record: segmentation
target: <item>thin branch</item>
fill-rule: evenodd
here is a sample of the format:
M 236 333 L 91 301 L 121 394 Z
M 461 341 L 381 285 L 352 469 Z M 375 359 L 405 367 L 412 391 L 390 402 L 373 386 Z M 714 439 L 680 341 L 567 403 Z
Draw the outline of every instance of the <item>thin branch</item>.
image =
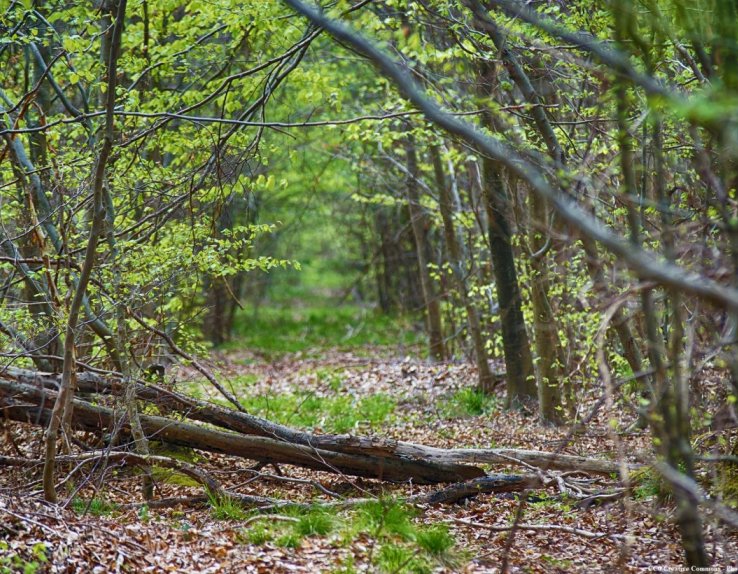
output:
M 630 266 L 641 277 L 654 280 L 664 285 L 690 293 L 732 310 L 738 310 L 738 290 L 720 284 L 704 276 L 667 261 L 653 253 L 634 246 L 617 235 L 580 207 L 569 197 L 562 194 L 547 181 L 540 169 L 508 145 L 487 135 L 471 124 L 455 118 L 426 95 L 403 66 L 379 49 L 367 39 L 341 23 L 327 17 L 321 12 L 297 0 L 282 0 L 288 5 L 328 31 L 335 39 L 344 42 L 365 55 L 379 70 L 384 76 L 392 81 L 405 98 L 418 107 L 430 121 L 467 142 L 479 151 L 486 154 L 528 183 L 532 190 L 548 200 L 564 220 L 592 239 L 601 243 Z

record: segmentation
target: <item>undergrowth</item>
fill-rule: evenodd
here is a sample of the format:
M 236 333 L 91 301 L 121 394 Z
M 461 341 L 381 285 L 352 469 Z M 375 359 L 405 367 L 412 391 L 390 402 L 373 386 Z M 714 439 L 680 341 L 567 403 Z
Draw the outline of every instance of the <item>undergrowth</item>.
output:
M 281 305 L 261 308 L 257 311 L 239 313 L 236 318 L 233 341 L 227 344 L 224 348 L 247 348 L 271 356 L 317 349 L 361 350 L 367 347 L 415 347 L 421 340 L 421 335 L 410 319 L 383 315 L 355 305 L 337 306 L 331 301 L 316 301 L 306 306 L 296 305 L 291 301 Z
M 241 542 L 258 546 L 268 544 L 286 548 L 298 548 L 307 537 L 329 537 L 340 547 L 348 547 L 358 538 L 366 538 L 372 541 L 369 551 L 369 560 L 379 572 L 429 574 L 437 565 L 456 569 L 464 562 L 464 554 L 454 549 L 456 542 L 448 527 L 439 524 L 427 526 L 417 524 L 418 514 L 416 510 L 402 503 L 385 498 L 364 503 L 352 509 L 334 513 L 320 507 L 301 508 L 297 507 L 282 510 L 277 518 L 266 516 L 241 530 L 238 538 Z M 347 573 L 355 571 L 352 557 L 347 559 L 334 571 Z
M 98 497 L 87 500 L 77 497 L 75 497 L 71 503 L 71 507 L 74 512 L 81 515 L 90 514 L 94 516 L 109 516 L 115 514 L 119 507 L 114 503 Z
M 33 545 L 30 549 L 26 549 L 26 555 L 19 554 L 19 551 L 11 549 L 10 545 L 7 541 L 0 540 L 0 574 L 22 573 L 23 574 L 33 574 L 47 570 L 49 559 L 48 554 L 49 550 L 45 543 L 39 542 Z
M 376 428 L 389 422 L 396 407 L 396 401 L 390 396 L 380 393 L 360 398 L 347 394 L 325 397 L 309 392 L 305 393 L 286 393 L 271 395 L 244 396 L 241 401 L 244 407 L 248 412 L 282 424 L 312 429 L 319 429 L 325 432 L 344 433 L 366 426 Z
M 443 399 L 440 403 L 439 410 L 441 414 L 448 418 L 456 418 L 466 416 L 477 416 L 491 412 L 499 408 L 498 399 L 495 395 L 486 394 L 474 388 L 466 387 L 458 390 L 450 396 Z

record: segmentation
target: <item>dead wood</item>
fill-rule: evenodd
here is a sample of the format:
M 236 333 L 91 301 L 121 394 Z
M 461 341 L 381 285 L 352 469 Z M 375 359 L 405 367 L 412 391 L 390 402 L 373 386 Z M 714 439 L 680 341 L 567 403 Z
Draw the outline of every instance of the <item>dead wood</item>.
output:
M 193 398 L 161 386 L 139 382 L 136 386 L 137 398 L 158 405 L 163 411 L 174 412 L 186 418 L 201 422 L 243 435 L 267 438 L 280 444 L 282 452 L 287 445 L 302 454 L 295 459 L 278 460 L 252 452 L 246 457 L 263 462 L 285 462 L 325 470 L 336 461 L 330 455 L 324 456 L 318 453 L 327 452 L 343 455 L 350 464 L 347 468 L 336 467 L 335 472 L 395 480 L 410 480 L 430 482 L 440 482 L 474 478 L 484 475 L 482 470 L 474 466 L 481 464 L 534 467 L 544 470 L 573 470 L 608 475 L 619 473 L 620 467 L 618 462 L 570 455 L 521 449 L 445 449 L 378 437 L 343 435 L 317 435 L 297 430 L 245 413 Z M 59 385 L 58 375 L 8 367 L 0 375 L 9 382 L 0 379 L 0 393 L 10 393 L 14 384 L 16 396 L 40 406 L 43 396 L 53 392 Z M 118 379 L 87 372 L 78 375 L 78 389 L 79 393 L 122 394 L 123 387 Z M 364 457 L 375 465 L 373 473 L 357 461 Z M 429 465 L 444 470 L 435 479 L 429 471 Z M 423 472 L 410 473 L 412 462 L 423 466 Z M 19 385 L 26 385 L 26 390 L 18 396 Z M 404 471 L 397 469 L 399 460 Z M 640 465 L 629 465 L 631 471 Z
M 223 491 L 217 480 L 204 470 L 193 464 L 169 457 L 153 455 L 145 455 L 124 451 L 104 450 L 102 451 L 90 451 L 75 455 L 68 455 L 58 456 L 55 460 L 59 463 L 71 462 L 87 464 L 103 461 L 108 464 L 116 463 L 145 468 L 152 466 L 156 466 L 176 471 L 191 478 L 216 495 Z M 0 466 L 21 466 L 28 467 L 36 465 L 42 465 L 44 461 L 16 457 L 0 456 Z
M 546 532 L 557 531 L 593 539 L 598 539 L 609 538 L 617 540 L 625 539 L 624 535 L 599 532 L 553 524 L 521 524 L 505 526 L 499 525 L 492 525 L 458 518 L 454 518 L 450 522 L 487 530 L 494 532 L 508 532 L 512 530 L 525 530 L 537 532 L 541 531 Z
M 288 506 L 309 507 L 314 504 L 301 503 L 260 496 L 247 495 L 224 489 L 218 481 L 209 473 L 193 464 L 168 457 L 152 455 L 142 455 L 132 452 L 109 450 L 99 450 L 57 457 L 57 462 L 120 464 L 148 468 L 155 466 L 171 469 L 184 474 L 193 479 L 205 488 L 207 494 L 191 497 L 155 500 L 147 500 L 144 504 L 153 507 L 166 507 L 207 503 L 212 497 L 219 498 L 227 497 L 248 508 L 274 509 Z M 406 503 L 435 505 L 456 503 L 485 493 L 516 492 L 546 486 L 539 475 L 525 475 L 495 474 L 449 485 L 441 489 L 408 497 L 403 499 Z M 0 467 L 5 466 L 30 467 L 42 465 L 43 461 L 17 457 L 0 456 Z M 360 499 L 346 499 L 323 503 L 321 506 L 345 508 L 358 505 L 372 499 L 362 498 Z
M 506 492 L 518 492 L 529 489 L 540 488 L 544 486 L 543 480 L 538 476 L 533 474 L 523 475 L 494 474 L 454 484 L 427 494 L 410 497 L 407 501 L 433 505 L 453 503 L 472 498 L 480 494 Z
M 141 415 L 141 425 L 148 438 L 205 451 L 232 455 L 268 463 L 290 464 L 318 470 L 398 482 L 407 481 L 423 484 L 451 482 L 484 476 L 484 471 L 477 467 L 454 463 L 447 464 L 441 461 L 427 461 L 408 459 L 400 455 L 379 457 L 370 453 L 357 454 L 338 452 L 261 436 L 246 435 L 209 428 L 188 422 L 150 415 Z M 51 413 L 47 406 L 55 393 L 28 385 L 0 380 L 0 407 L 8 419 L 45 426 Z M 116 413 L 111 409 L 75 399 L 72 423 L 76 429 L 101 433 L 113 425 Z M 130 438 L 130 426 L 123 420 L 122 436 Z M 18 399 L 32 404 L 18 403 Z

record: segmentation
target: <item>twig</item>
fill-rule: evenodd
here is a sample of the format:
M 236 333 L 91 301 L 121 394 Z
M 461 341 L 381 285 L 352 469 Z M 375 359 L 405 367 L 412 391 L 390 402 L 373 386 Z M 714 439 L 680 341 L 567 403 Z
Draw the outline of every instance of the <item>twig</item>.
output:
M 292 522 L 294 523 L 299 522 L 299 518 L 282 515 L 274 514 L 259 514 L 248 519 L 240 525 L 244 527 L 249 525 L 257 521 L 268 518 L 271 521 Z
M 235 396 L 221 385 L 210 371 L 200 363 L 191 355 L 179 347 L 174 341 L 170 335 L 154 326 L 149 324 L 135 312 L 129 309 L 129 314 L 138 324 L 154 333 L 163 339 L 167 344 L 171 350 L 173 352 L 191 363 L 194 368 L 199 372 L 231 403 L 241 412 L 247 412 Z
M 23 521 L 33 524 L 50 533 L 55 535 L 60 536 L 60 533 L 48 526 L 44 524 L 26 516 L 18 514 L 4 507 L 0 507 L 0 511 L 10 515 Z
M 237 486 L 244 486 L 260 479 L 270 479 L 278 481 L 285 482 L 310 485 L 327 495 L 333 498 L 341 498 L 341 495 L 328 489 L 319 482 L 314 480 L 291 477 L 266 473 L 262 473 L 253 469 L 247 469 L 247 472 L 252 472 L 254 476 Z
M 490 525 L 458 518 L 452 518 L 452 522 L 476 528 L 481 528 L 496 532 L 504 532 L 513 530 L 546 531 L 560 531 L 592 539 L 609 538 L 618 540 L 626 538 L 622 535 L 618 534 L 601 533 L 577 528 L 551 524 L 541 525 L 523 523 L 519 523 L 515 525 L 501 526 Z

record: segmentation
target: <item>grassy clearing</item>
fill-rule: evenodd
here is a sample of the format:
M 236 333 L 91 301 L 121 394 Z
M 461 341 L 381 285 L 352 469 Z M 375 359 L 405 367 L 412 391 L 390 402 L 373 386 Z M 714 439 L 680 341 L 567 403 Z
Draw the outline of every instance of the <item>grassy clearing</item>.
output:
M 277 356 L 287 353 L 322 349 L 361 350 L 367 347 L 387 346 L 411 348 L 418 344 L 422 337 L 411 320 L 400 317 L 388 317 L 355 305 L 337 306 L 327 301 L 315 301 L 306 306 L 289 303 L 278 306 L 261 308 L 256 312 L 241 312 L 236 319 L 234 338 L 225 348 L 244 348 L 263 353 L 269 356 Z
M 326 432 L 345 433 L 360 428 L 376 428 L 391 421 L 397 403 L 392 397 L 380 393 L 360 398 L 350 395 L 323 397 L 309 393 L 286 393 L 269 396 L 265 395 L 243 397 L 242 403 L 248 412 L 282 424 L 310 429 L 320 429 Z
M 325 432 L 344 433 L 358 429 L 369 430 L 392 422 L 397 405 L 396 400 L 388 394 L 378 393 L 360 397 L 345 391 L 341 371 L 326 367 L 315 370 L 315 374 L 322 388 L 319 394 L 313 391 L 300 391 L 270 394 L 254 393 L 253 388 L 256 379 L 254 375 L 241 375 L 233 378 L 230 382 L 243 407 L 250 413 L 282 424 L 305 429 L 318 429 Z M 208 386 L 200 380 L 181 384 L 180 390 L 191 397 L 204 398 L 203 389 Z M 230 405 L 222 397 L 214 396 L 207 399 L 226 406 Z M 328 397 L 321 393 L 329 393 Z

